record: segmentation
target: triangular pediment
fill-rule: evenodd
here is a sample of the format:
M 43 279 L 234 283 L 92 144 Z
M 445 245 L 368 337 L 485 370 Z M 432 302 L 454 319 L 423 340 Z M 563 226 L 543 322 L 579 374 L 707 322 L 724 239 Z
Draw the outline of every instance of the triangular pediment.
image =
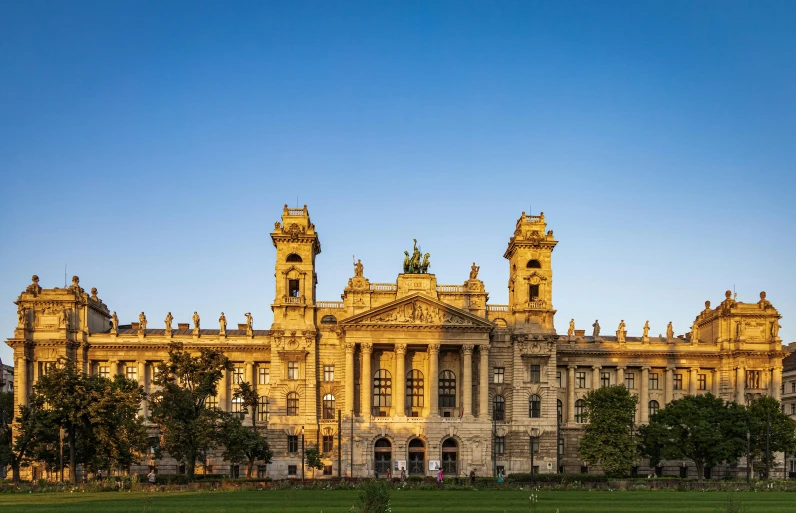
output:
M 440 301 L 419 293 L 415 293 L 340 321 L 340 325 L 346 327 L 363 326 L 413 326 L 443 328 L 459 328 L 492 329 L 494 324 L 485 319 Z

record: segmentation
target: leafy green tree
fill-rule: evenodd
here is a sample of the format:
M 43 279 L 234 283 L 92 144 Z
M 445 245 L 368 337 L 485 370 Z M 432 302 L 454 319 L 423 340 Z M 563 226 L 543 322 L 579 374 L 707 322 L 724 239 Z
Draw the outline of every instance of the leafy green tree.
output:
M 251 410 L 252 426 L 252 430 L 256 431 L 257 410 L 259 405 L 260 396 L 255 386 L 245 381 L 239 383 L 234 392 L 233 397 L 242 401 L 242 410 L 244 414 L 248 414 Z
M 64 446 L 69 455 L 70 480 L 76 481 L 76 464 L 82 464 L 91 471 L 101 467 L 111 468 L 117 465 L 126 466 L 139 461 L 147 446 L 146 432 L 138 412 L 140 404 L 145 398 L 145 394 L 136 381 L 129 380 L 123 376 L 115 376 L 113 380 L 98 376 L 90 376 L 79 370 L 73 360 L 68 359 L 51 368 L 35 382 L 34 389 L 51 413 L 52 429 L 64 428 L 66 435 Z M 39 439 L 39 459 L 51 466 L 55 465 L 56 446 L 47 449 Z M 48 431 L 41 426 L 41 431 Z
M 246 477 L 252 477 L 254 463 L 259 460 L 266 464 L 271 463 L 273 455 L 266 439 L 258 432 L 245 427 L 238 416 L 230 413 L 221 412 L 221 426 L 219 440 L 224 447 L 223 457 L 234 463 L 247 462 Z
M 195 356 L 185 350 L 182 343 L 172 343 L 169 347 L 169 359 L 160 364 L 158 374 L 153 383 L 161 389 L 151 395 L 151 420 L 159 426 L 161 445 L 175 459 L 185 461 L 187 474 L 192 477 L 195 472 L 196 461 L 217 441 L 218 411 L 206 407 L 206 398 L 217 395 L 217 386 L 225 370 L 232 370 L 232 364 L 222 352 L 214 349 L 204 348 L 199 349 L 199 355 Z
M 635 414 L 638 398 L 631 395 L 624 385 L 604 387 L 590 391 L 585 398 L 585 413 L 589 423 L 585 427 L 585 433 L 579 444 L 578 451 L 582 459 L 591 465 L 599 465 L 607 475 L 619 477 L 629 476 L 631 467 L 638 458 L 636 437 L 633 432 Z
M 700 481 L 703 479 L 705 466 L 710 467 L 739 458 L 745 452 L 745 426 L 743 409 L 734 403 L 725 403 L 722 399 L 709 394 L 686 396 L 680 399 L 673 401 L 650 417 L 650 423 L 642 428 L 643 446 L 645 455 L 652 456 L 658 451 L 663 459 L 688 459 L 694 462 Z
M 305 450 L 305 459 L 307 466 L 311 468 L 313 472 L 312 476 L 314 480 L 315 474 L 315 469 L 319 470 L 323 468 L 323 464 L 321 460 L 321 453 L 317 445 L 309 445 Z
M 796 451 L 796 423 L 781 410 L 780 402 L 773 398 L 766 396 L 762 396 L 752 400 L 746 409 L 747 413 L 747 428 L 750 435 L 751 447 L 751 454 L 753 466 L 757 471 L 765 470 L 767 430 L 766 426 L 768 417 L 769 426 L 768 431 L 768 442 L 769 447 L 768 460 L 771 468 L 775 468 L 774 453 L 781 452 L 792 454 Z
M 20 468 L 34 461 L 46 460 L 49 467 L 53 460 L 52 446 L 59 441 L 59 428 L 53 411 L 45 407 L 45 402 L 41 396 L 35 393 L 30 396 L 28 405 L 20 407 L 20 414 L 17 418 L 13 433 L 13 438 L 10 446 L 7 445 L 0 449 L 0 460 L 10 465 L 12 469 L 12 479 L 15 484 L 20 482 Z
M 12 435 L 11 426 L 14 415 L 13 392 L 0 392 L 0 467 L 4 467 L 10 465 L 12 456 L 11 448 L 12 444 Z

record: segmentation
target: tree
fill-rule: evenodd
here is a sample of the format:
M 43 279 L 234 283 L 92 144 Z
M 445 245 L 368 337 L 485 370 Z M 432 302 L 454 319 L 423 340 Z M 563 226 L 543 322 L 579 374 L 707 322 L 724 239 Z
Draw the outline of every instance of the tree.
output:
M 319 470 L 323 468 L 323 464 L 321 460 L 321 453 L 317 445 L 309 445 L 305 450 L 305 459 L 307 466 L 313 470 L 312 476 L 314 480 L 315 474 L 315 470 L 318 469 Z
M 39 415 L 39 432 L 57 432 L 62 426 L 67 436 L 63 446 L 69 455 L 70 478 L 73 484 L 76 480 L 76 465 L 83 464 L 88 470 L 119 465 L 126 467 L 140 460 L 148 444 L 143 419 L 138 416 L 139 405 L 147 397 L 137 382 L 121 376 L 115 376 L 113 380 L 98 376 L 90 376 L 78 369 L 74 360 L 67 359 L 52 367 L 34 384 L 34 390 L 52 416 Z M 42 444 L 42 436 L 38 436 L 38 459 L 47 463 L 52 468 L 56 463 L 57 442 L 48 448 Z M 49 418 L 51 425 L 46 428 L 40 423 Z
M 768 454 L 769 468 L 774 468 L 773 453 L 779 452 L 792 453 L 796 452 L 796 423 L 781 410 L 780 402 L 773 398 L 766 396 L 754 398 L 747 407 L 747 429 L 750 434 L 751 446 L 751 455 L 754 468 L 759 471 L 765 470 L 767 432 L 768 434 Z
M 629 393 L 624 385 L 604 387 L 590 391 L 585 398 L 586 407 L 585 412 L 588 422 L 585 428 L 585 434 L 580 442 L 578 451 L 582 459 L 591 465 L 599 465 L 607 475 L 619 477 L 629 476 L 631 468 L 638 457 L 637 445 L 633 431 L 636 406 L 639 399 Z
M 224 447 L 224 458 L 234 463 L 247 462 L 246 476 L 251 479 L 255 460 L 263 461 L 266 465 L 271 463 L 273 455 L 266 439 L 258 432 L 245 427 L 237 415 L 221 412 L 221 426 L 219 439 Z
M 51 462 L 53 457 L 51 447 L 58 442 L 59 434 L 54 412 L 44 406 L 45 404 L 41 396 L 35 393 L 29 397 L 29 404 L 20 408 L 20 414 L 17 419 L 10 445 L 5 445 L 0 448 L 0 464 L 9 464 L 12 469 L 12 479 L 14 483 L 18 484 L 20 480 L 20 468 L 33 461 L 46 460 Z M 11 437 L 10 429 L 7 436 Z
M 200 348 L 198 357 L 185 350 L 182 343 L 171 343 L 169 347 L 169 359 L 159 365 L 154 384 L 161 388 L 151 396 L 151 420 L 158 425 L 161 433 L 161 445 L 174 459 L 186 461 L 186 470 L 189 476 L 194 476 L 196 462 L 216 441 L 215 437 L 218 423 L 218 411 L 206 408 L 206 398 L 217 395 L 217 386 L 224 372 L 233 369 L 229 360 L 221 351 L 207 348 Z
M 680 399 L 673 401 L 650 417 L 649 425 L 642 427 L 643 448 L 646 455 L 653 456 L 658 449 L 663 459 L 689 459 L 694 462 L 700 481 L 703 479 L 705 467 L 710 467 L 739 458 L 745 451 L 745 434 L 740 433 L 745 429 L 743 409 L 732 403 L 727 403 L 709 393 L 704 395 L 686 396 Z
M 242 410 L 244 414 L 248 414 L 251 410 L 252 426 L 252 430 L 256 431 L 257 409 L 259 405 L 260 396 L 255 386 L 247 382 L 244 381 L 239 383 L 233 395 L 234 398 L 242 400 Z
M 10 465 L 12 457 L 11 447 L 12 445 L 12 437 L 11 424 L 13 420 L 14 413 L 13 392 L 0 392 L 0 467 L 4 467 Z

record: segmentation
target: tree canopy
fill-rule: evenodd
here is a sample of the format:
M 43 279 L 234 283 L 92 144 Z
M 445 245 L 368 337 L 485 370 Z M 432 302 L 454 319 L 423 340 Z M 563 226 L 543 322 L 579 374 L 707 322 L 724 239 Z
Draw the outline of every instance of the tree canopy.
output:
M 591 465 L 599 465 L 606 474 L 618 477 L 627 477 L 633 465 L 638 458 L 637 442 L 633 431 L 636 407 L 638 401 L 637 397 L 631 395 L 624 385 L 604 387 L 590 391 L 585 398 L 585 413 L 589 423 L 585 427 L 585 433 L 579 444 L 578 452 L 583 460 Z

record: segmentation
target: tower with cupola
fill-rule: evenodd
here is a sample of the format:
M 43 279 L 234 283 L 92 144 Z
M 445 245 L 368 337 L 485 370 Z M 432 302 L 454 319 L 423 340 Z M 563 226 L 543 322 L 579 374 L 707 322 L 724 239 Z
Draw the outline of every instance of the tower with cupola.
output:
M 509 309 L 515 328 L 523 331 L 542 333 L 554 333 L 554 312 L 552 300 L 552 252 L 557 243 L 552 230 L 548 230 L 543 212 L 536 216 L 522 212 L 504 255 L 509 261 L 510 268 L 509 287 Z

